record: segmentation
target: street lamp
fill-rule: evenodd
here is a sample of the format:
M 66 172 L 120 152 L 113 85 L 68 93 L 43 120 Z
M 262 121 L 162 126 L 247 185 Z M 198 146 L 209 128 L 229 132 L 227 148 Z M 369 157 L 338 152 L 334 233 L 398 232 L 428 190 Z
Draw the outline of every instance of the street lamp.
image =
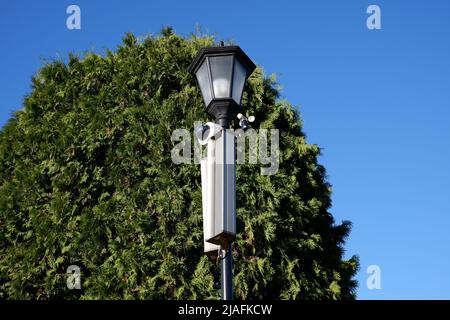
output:
M 247 129 L 249 124 L 253 120 L 244 117 L 241 113 L 241 100 L 245 82 L 256 66 L 238 46 L 221 46 L 201 49 L 189 68 L 189 72 L 196 76 L 203 98 L 206 112 L 215 118 L 215 123 L 209 122 L 195 129 L 200 144 L 207 145 L 207 157 L 201 160 L 204 241 L 204 252 L 211 255 L 220 250 L 222 280 L 222 300 L 232 300 L 232 271 L 231 244 L 236 238 L 236 156 L 235 151 L 236 143 L 234 134 L 227 130 L 233 118 L 238 115 L 239 123 L 243 130 Z
M 189 72 L 195 75 L 197 79 L 204 101 L 206 112 L 215 118 L 216 123 L 224 127 L 228 127 L 231 119 L 239 113 L 241 109 L 240 105 L 245 82 L 255 68 L 255 64 L 250 59 L 238 46 L 223 46 L 219 47 L 211 47 L 201 49 L 189 68 Z

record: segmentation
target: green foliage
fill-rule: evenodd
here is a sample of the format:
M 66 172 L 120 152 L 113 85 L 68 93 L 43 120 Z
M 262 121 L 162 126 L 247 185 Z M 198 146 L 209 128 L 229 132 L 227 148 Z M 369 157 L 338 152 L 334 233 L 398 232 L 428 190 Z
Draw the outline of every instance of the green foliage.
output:
M 24 106 L 3 128 L 0 137 L 0 298 L 41 299 L 61 298 L 66 299 L 219 299 L 219 266 L 203 256 L 200 174 L 199 165 L 174 165 L 171 160 L 171 134 L 174 129 L 186 128 L 192 131 L 194 121 L 207 120 L 200 94 L 194 79 L 185 71 L 200 47 L 214 45 L 214 38 L 193 36 L 187 40 L 176 35 L 171 28 L 165 28 L 161 35 L 140 41 L 129 33 L 116 51 L 102 56 L 91 53 L 81 58 L 71 54 L 67 63 L 56 61 L 43 66 L 32 80 L 32 92 L 25 99 Z M 342 299 L 355 297 L 356 282 L 352 279 L 358 267 L 357 257 L 343 260 L 343 243 L 350 230 L 349 221 L 336 226 L 328 210 L 331 206 L 330 185 L 326 182 L 325 169 L 316 161 L 321 149 L 306 143 L 298 113 L 287 102 L 279 101 L 275 83 L 257 68 L 246 86 L 242 105 L 257 118 L 254 127 L 280 129 L 280 171 L 274 176 L 261 176 L 259 165 L 239 165 L 237 173 L 238 235 L 234 248 L 235 297 L 239 299 Z M 66 285 L 66 270 L 69 265 L 81 266 L 82 290 L 67 290 Z

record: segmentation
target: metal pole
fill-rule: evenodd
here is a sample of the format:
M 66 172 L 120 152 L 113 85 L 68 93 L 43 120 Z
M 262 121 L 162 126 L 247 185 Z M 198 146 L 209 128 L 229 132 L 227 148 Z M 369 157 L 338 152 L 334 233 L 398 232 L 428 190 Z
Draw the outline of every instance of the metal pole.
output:
M 228 247 L 229 248 L 221 249 L 222 254 L 221 263 L 221 288 L 222 300 L 233 300 L 233 293 L 232 270 L 232 250 L 231 242 Z
M 221 282 L 222 300 L 233 300 L 232 257 L 232 243 L 230 243 L 221 248 L 222 252 L 221 269 Z M 228 181 L 227 176 L 228 178 L 227 170 L 229 170 L 228 165 L 227 149 L 228 150 L 227 144 L 232 143 L 234 149 L 236 146 L 234 136 L 231 141 L 228 141 L 228 137 L 226 134 L 228 124 L 225 125 L 223 125 L 223 159 L 222 163 L 223 169 L 223 181 L 225 184 L 223 187 L 224 195 L 223 193 L 224 207 L 224 213 L 228 211 L 230 203 L 228 203 L 229 195 L 227 195 L 229 189 L 226 183 L 236 183 L 235 179 L 232 181 Z M 235 160 L 234 158 L 232 164 L 234 164 Z

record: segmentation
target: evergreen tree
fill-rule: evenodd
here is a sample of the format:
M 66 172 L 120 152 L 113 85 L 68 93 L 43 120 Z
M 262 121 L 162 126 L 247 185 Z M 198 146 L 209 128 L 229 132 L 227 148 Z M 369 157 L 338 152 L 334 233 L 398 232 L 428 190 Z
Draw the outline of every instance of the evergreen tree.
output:
M 214 45 L 214 38 L 206 36 L 179 37 L 168 28 L 159 35 L 139 41 L 129 33 L 115 52 L 108 51 L 104 56 L 92 53 L 81 57 L 71 54 L 66 62 L 54 61 L 43 66 L 32 80 L 32 92 L 24 99 L 24 107 L 11 118 L 0 133 L 0 298 L 43 299 L 139 298 L 152 299 L 216 299 L 220 297 L 219 265 L 203 255 L 200 168 L 198 164 L 175 165 L 171 159 L 171 132 L 181 127 L 193 131 L 194 121 L 208 121 L 197 84 L 186 69 L 200 48 Z M 244 109 L 257 117 L 253 128 L 280 128 L 280 167 L 276 175 L 261 176 L 259 165 L 244 164 L 237 167 L 237 212 L 238 234 L 233 251 L 235 298 L 240 299 L 346 299 L 355 297 L 356 282 L 353 278 L 358 267 L 357 256 L 345 261 L 343 257 L 344 241 L 350 230 L 350 221 L 336 225 L 329 211 L 331 187 L 326 180 L 325 168 L 316 162 L 320 152 L 319 146 L 306 143 L 298 112 L 287 102 L 279 100 L 275 82 L 258 67 L 246 85 L 243 100 Z M 81 290 L 68 290 L 66 286 L 66 269 L 70 264 L 81 267 Z

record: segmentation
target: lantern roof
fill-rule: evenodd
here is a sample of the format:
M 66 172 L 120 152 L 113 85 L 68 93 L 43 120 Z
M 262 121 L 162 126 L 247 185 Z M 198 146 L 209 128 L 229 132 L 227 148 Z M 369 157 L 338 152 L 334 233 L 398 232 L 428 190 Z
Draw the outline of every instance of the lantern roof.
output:
M 199 67 L 200 67 L 206 56 L 210 56 L 233 55 L 240 61 L 247 70 L 249 76 L 254 70 L 257 67 L 239 46 L 220 46 L 218 47 L 209 47 L 200 49 L 196 57 L 191 64 L 188 69 L 191 74 L 195 74 Z

